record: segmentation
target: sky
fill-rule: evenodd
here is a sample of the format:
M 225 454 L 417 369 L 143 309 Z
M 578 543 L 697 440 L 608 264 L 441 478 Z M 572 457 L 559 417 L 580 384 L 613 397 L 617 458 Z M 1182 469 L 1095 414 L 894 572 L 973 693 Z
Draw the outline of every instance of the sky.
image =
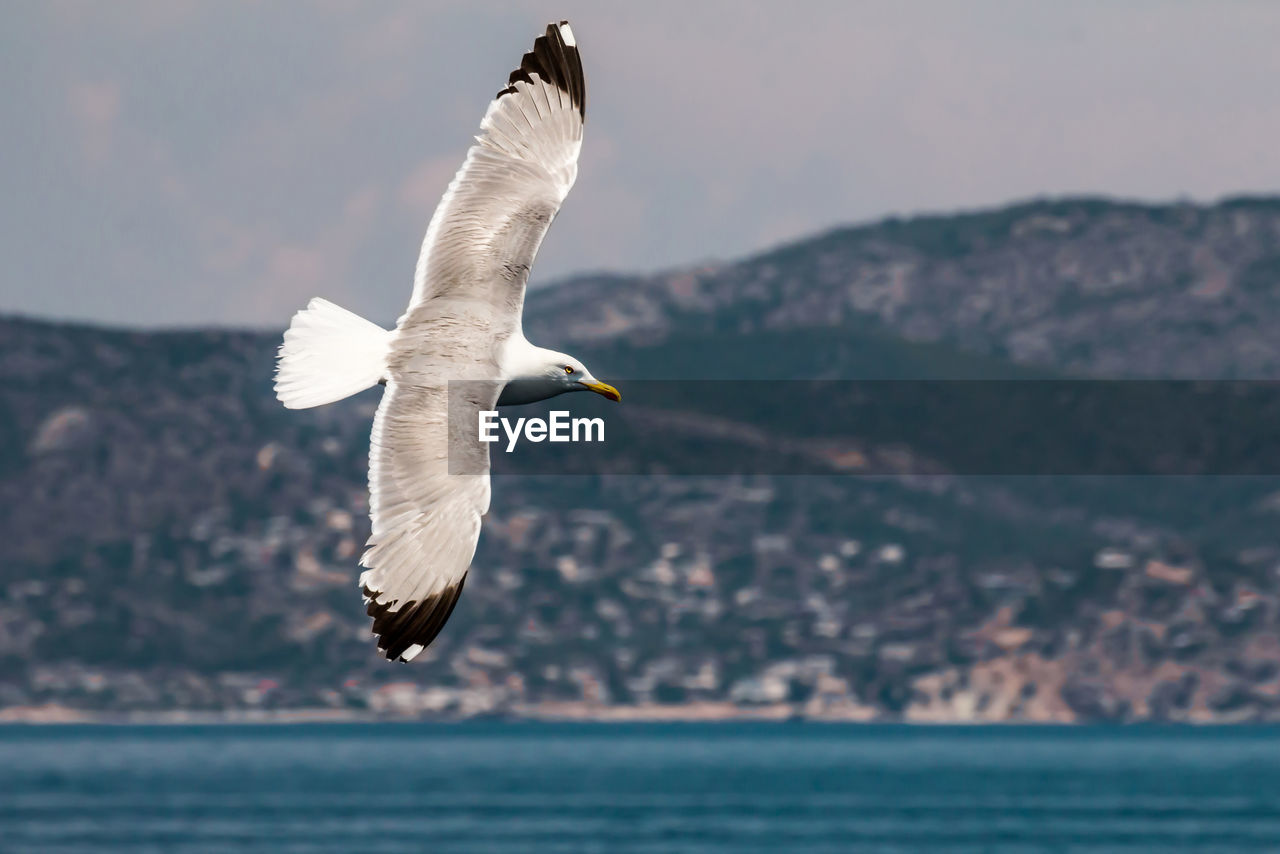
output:
M 1043 195 L 1096 194 L 1160 201 L 1279 191 L 1280 2 L 1240 0 L 1009 0 L 755 3 L 708 0 L 485 2 L 150 0 L 7 0 L 0 9 L 0 112 L 5 126 L 0 171 L 0 312 L 141 327 L 213 325 L 279 329 L 310 296 L 324 296 L 375 320 L 391 323 L 406 303 L 422 234 L 437 200 L 459 165 L 490 99 L 549 20 L 570 19 L 587 67 L 588 117 L 578 180 L 543 247 L 531 281 L 535 287 L 581 271 L 648 272 L 740 257 L 837 226 L 897 215 L 987 207 Z

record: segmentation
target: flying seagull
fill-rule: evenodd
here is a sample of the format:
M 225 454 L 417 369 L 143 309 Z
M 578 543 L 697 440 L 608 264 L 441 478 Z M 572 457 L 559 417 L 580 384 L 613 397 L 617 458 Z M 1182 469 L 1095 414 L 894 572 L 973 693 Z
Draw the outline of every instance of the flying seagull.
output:
M 621 395 L 571 356 L 532 345 L 523 335 L 521 315 L 530 268 L 546 232 L 576 178 L 585 115 L 586 89 L 578 48 L 569 23 L 550 24 L 489 106 L 475 141 L 430 221 L 416 268 L 412 298 L 393 330 L 387 330 L 318 297 L 294 316 L 279 352 L 275 391 L 286 408 L 303 409 L 337 401 L 380 383 L 386 386 L 372 427 L 369 474 L 372 532 L 361 561 L 360 583 L 380 651 L 390 660 L 411 661 L 438 635 L 460 597 L 490 500 L 488 445 L 454 452 L 464 457 L 463 473 L 450 473 L 450 425 L 458 416 L 457 399 L 450 397 L 449 382 L 467 380 L 465 402 L 470 412 L 543 400 L 567 392 L 587 390 L 616 401 Z

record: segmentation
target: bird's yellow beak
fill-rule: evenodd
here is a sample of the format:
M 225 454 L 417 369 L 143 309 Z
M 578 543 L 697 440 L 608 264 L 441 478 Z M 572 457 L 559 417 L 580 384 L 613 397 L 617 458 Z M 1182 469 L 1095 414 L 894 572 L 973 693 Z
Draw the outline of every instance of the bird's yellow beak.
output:
M 611 385 L 597 381 L 581 383 L 583 387 L 604 397 L 612 401 L 618 402 L 622 399 L 619 391 Z

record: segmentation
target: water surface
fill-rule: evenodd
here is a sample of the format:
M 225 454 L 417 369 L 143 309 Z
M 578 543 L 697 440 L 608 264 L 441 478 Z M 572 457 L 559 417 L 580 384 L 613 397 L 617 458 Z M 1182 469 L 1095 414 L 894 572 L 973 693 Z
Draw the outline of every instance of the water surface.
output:
M 364 852 L 823 852 L 1227 852 L 1280 850 L 1280 730 L 1268 728 L 933 728 L 796 724 L 647 725 L 639 726 L 471 723 L 448 725 L 321 725 L 242 727 L 0 727 L 0 851 L 9 852 Z

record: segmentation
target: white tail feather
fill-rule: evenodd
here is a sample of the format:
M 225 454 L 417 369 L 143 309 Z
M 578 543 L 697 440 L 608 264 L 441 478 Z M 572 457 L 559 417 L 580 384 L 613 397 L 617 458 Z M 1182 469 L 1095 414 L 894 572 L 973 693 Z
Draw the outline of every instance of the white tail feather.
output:
M 294 316 L 279 350 L 275 389 L 278 398 L 286 408 L 299 409 L 314 407 L 343 399 L 375 385 L 385 377 L 386 363 L 392 333 L 361 317 L 321 298 L 314 298 Z

